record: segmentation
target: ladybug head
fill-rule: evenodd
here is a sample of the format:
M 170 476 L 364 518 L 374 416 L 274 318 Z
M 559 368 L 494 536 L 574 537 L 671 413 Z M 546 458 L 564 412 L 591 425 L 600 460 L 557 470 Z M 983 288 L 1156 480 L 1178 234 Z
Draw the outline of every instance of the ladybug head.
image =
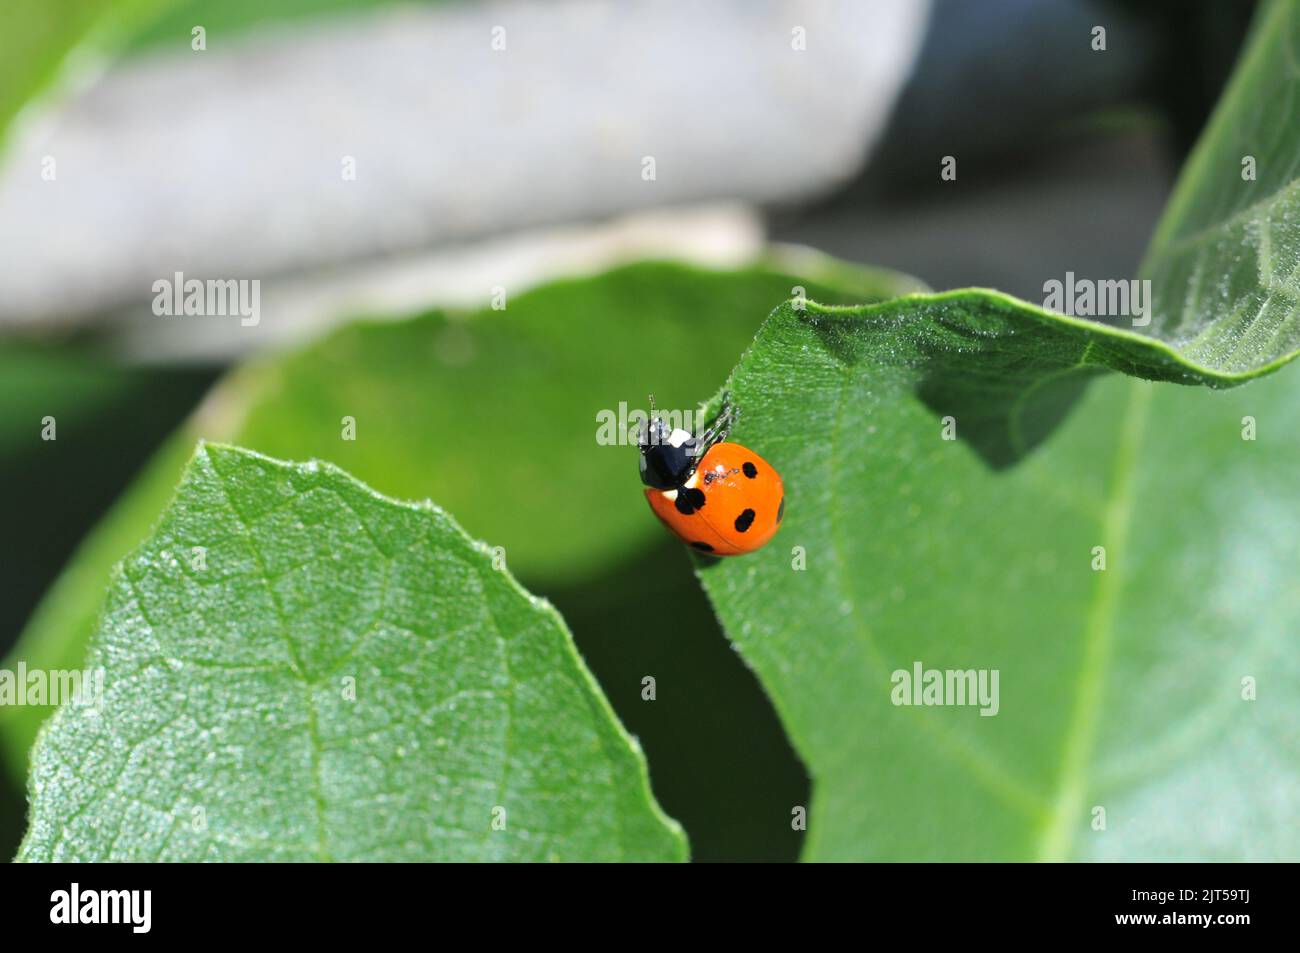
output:
M 670 489 L 682 486 L 694 471 L 697 462 L 695 437 L 683 429 L 670 430 L 664 422 L 656 416 L 651 397 L 651 412 L 647 424 L 641 428 L 638 441 L 640 453 L 640 473 L 642 481 L 646 486 L 658 489 Z

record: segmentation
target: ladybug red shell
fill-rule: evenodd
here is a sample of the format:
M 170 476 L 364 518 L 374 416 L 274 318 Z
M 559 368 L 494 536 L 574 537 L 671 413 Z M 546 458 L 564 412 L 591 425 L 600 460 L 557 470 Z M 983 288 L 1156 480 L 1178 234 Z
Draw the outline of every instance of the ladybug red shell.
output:
M 712 429 L 698 439 L 682 429 L 669 431 L 660 419 L 652 418 L 640 441 L 642 481 L 646 484 L 645 494 L 653 512 L 671 532 L 694 549 L 717 556 L 740 555 L 758 550 L 776 534 L 784 515 L 784 488 L 779 472 L 761 456 L 743 445 L 724 441 L 732 417 L 726 411 Z

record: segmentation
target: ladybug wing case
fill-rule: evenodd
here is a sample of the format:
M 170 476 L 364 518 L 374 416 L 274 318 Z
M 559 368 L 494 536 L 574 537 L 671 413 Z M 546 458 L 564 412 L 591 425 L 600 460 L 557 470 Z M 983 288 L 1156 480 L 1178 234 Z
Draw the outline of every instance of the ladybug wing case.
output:
M 784 489 L 779 473 L 759 455 L 739 444 L 719 443 L 709 449 L 686 484 L 678 490 L 646 489 L 646 495 L 652 509 L 673 533 L 697 550 L 720 556 L 739 555 L 759 549 L 776 533 L 784 514 Z

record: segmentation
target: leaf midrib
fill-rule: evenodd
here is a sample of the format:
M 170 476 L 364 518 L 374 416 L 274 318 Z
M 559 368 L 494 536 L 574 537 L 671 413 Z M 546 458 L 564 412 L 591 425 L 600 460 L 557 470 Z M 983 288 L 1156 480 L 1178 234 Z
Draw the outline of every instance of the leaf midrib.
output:
M 1081 651 L 1081 672 L 1075 700 L 1062 740 L 1063 753 L 1055 794 L 1046 804 L 1039 801 L 1041 796 L 1004 764 L 986 763 L 972 752 L 968 744 L 930 721 L 918 722 L 916 728 L 967 768 L 980 785 L 1007 807 L 1041 821 L 1035 850 L 1039 860 L 1060 861 L 1070 857 L 1089 783 L 1088 774 L 1103 705 L 1122 579 L 1121 568 L 1113 563 L 1114 555 L 1126 560 L 1127 541 L 1132 522 L 1137 464 L 1151 399 L 1151 384 L 1130 380 L 1127 399 L 1119 423 L 1119 434 L 1100 526 L 1101 544 L 1106 546 L 1107 568 L 1100 573 L 1087 608 Z M 840 556 L 833 560 L 837 587 L 844 598 L 852 598 L 842 572 L 844 544 L 836 528 L 843 521 L 831 520 L 831 546 Z M 869 629 L 855 613 L 855 632 L 872 668 L 884 670 Z M 840 428 L 851 382 L 847 374 L 841 386 L 831 444 L 833 453 L 838 452 Z M 829 482 L 832 500 L 840 497 L 835 475 L 840 468 L 833 465 Z M 810 835 L 807 856 L 817 855 L 818 841 Z
M 292 673 L 303 686 L 304 698 L 308 729 L 308 743 L 312 783 L 311 796 L 316 825 L 316 841 L 315 850 L 318 861 L 332 862 L 332 855 L 328 845 L 327 807 L 324 793 L 321 743 L 313 680 L 309 678 L 289 629 L 286 616 L 259 545 L 250 527 L 236 506 L 226 477 L 203 445 L 196 455 L 211 472 L 219 489 L 257 567 L 259 581 L 264 585 L 275 612 L 278 628 L 287 649 Z M 387 555 L 380 551 L 380 555 L 387 559 Z
M 1116 612 L 1123 580 L 1122 569 L 1128 557 L 1126 546 L 1132 519 L 1137 461 L 1151 401 L 1151 385 L 1131 380 L 1128 386 L 1128 397 L 1120 424 L 1120 434 L 1110 480 L 1111 490 L 1103 512 L 1100 528 L 1107 561 L 1106 568 L 1099 572 L 1085 624 L 1078 691 L 1065 734 L 1057 792 L 1047 824 L 1043 828 L 1038 840 L 1038 859 L 1048 861 L 1068 860 L 1073 848 L 1075 832 L 1082 821 L 1081 811 L 1088 788 L 1088 770 L 1093 754 L 1110 661 Z M 1114 566 L 1112 555 L 1119 556 L 1120 564 Z

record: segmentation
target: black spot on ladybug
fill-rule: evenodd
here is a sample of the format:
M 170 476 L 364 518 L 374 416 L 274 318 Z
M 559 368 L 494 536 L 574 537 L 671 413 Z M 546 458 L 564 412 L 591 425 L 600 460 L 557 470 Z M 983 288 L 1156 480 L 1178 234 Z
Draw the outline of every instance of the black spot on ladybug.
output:
M 779 505 L 776 523 L 780 524 L 783 518 L 784 508 L 784 497 L 782 498 Z
M 737 532 L 744 533 L 750 528 L 755 518 L 756 514 L 754 510 L 750 508 L 746 508 L 742 512 L 734 521 L 734 525 Z
M 757 475 L 758 472 L 756 466 L 751 462 L 747 461 L 743 465 L 742 469 L 745 476 L 750 479 L 754 479 Z
M 710 544 L 703 542 L 693 542 L 689 545 L 698 550 L 704 552 L 713 552 L 714 548 Z
M 676 509 L 684 515 L 691 515 L 705 505 L 706 497 L 701 489 L 682 487 L 678 491 L 675 503 Z

